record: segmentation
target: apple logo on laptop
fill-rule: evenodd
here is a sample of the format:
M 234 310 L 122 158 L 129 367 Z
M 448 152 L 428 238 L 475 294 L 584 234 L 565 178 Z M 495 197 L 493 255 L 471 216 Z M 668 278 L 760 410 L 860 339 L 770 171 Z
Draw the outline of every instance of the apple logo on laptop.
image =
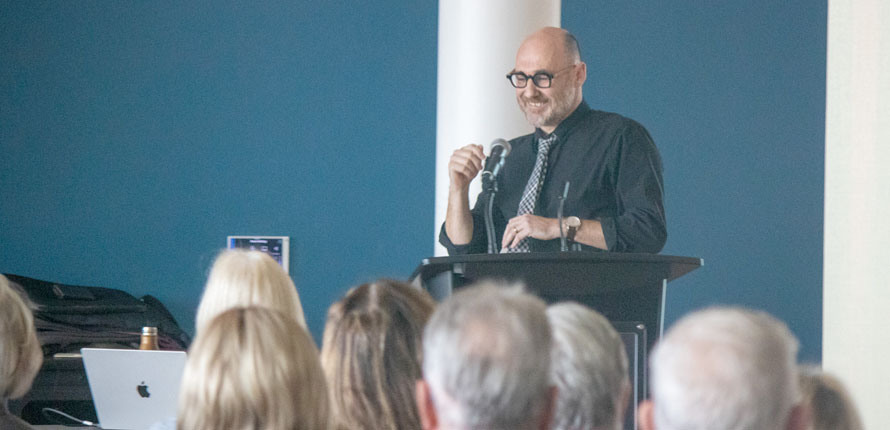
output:
M 148 390 L 148 386 L 146 385 L 144 381 L 142 381 L 142 383 L 138 385 L 137 386 L 137 391 L 141 398 L 147 398 L 151 395 Z

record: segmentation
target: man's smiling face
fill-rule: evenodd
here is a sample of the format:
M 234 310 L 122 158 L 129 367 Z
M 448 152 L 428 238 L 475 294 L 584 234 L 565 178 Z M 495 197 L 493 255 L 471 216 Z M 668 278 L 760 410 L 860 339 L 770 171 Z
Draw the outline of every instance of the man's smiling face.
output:
M 514 72 L 521 72 L 530 77 L 525 88 L 515 88 L 518 104 L 530 124 L 549 133 L 573 111 L 581 101 L 581 87 L 586 76 L 586 69 L 584 64 L 568 55 L 562 35 L 542 31 L 531 36 L 523 43 L 517 54 Z M 532 81 L 531 76 L 544 71 L 553 76 L 550 88 L 540 88 Z

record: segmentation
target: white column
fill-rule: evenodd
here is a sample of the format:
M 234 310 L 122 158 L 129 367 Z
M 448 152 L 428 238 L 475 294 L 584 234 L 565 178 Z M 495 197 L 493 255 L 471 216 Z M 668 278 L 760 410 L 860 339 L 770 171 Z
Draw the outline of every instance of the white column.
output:
M 439 228 L 444 221 L 447 203 L 448 185 L 447 163 L 453 151 L 470 143 L 483 144 L 488 151 L 488 145 L 496 138 L 509 139 L 532 131 L 516 104 L 514 92 L 505 76 L 514 66 L 516 52 L 521 42 L 527 35 L 544 26 L 560 26 L 560 0 L 439 0 L 437 127 L 436 202 L 435 232 L 436 255 L 444 255 L 445 251 L 438 243 Z M 471 205 L 480 189 L 478 178 L 470 187 Z
M 848 386 L 863 416 L 865 429 L 885 428 L 890 422 L 890 409 L 887 402 L 887 385 L 890 381 L 890 323 L 890 167 L 890 25 L 890 5 L 886 0 L 829 1 L 828 18 L 825 195 L 823 364 L 826 369 L 839 375 Z

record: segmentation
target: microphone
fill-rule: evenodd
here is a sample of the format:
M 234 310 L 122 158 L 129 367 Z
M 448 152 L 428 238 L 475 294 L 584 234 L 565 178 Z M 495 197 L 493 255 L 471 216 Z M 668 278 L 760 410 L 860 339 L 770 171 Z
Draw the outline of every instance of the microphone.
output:
M 512 149 L 510 143 L 503 139 L 499 138 L 493 141 L 490 146 L 490 153 L 488 158 L 498 160 L 494 163 L 486 163 L 488 164 L 482 173 L 482 177 L 483 181 L 494 181 L 505 163 L 505 158 L 508 156 Z
M 488 201 L 484 213 L 485 222 L 489 254 L 497 254 L 498 250 L 493 219 L 493 205 L 495 196 L 498 191 L 497 183 L 495 180 L 511 150 L 511 146 L 506 140 L 498 138 L 493 141 L 490 146 L 489 160 L 496 160 L 496 162 L 488 162 L 482 174 L 482 182 L 484 192 L 488 193 Z

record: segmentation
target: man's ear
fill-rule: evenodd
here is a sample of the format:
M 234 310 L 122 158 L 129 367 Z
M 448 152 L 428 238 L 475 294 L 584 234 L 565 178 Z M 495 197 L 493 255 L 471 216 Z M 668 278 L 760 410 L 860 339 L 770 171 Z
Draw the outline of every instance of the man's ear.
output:
M 656 430 L 654 423 L 654 405 L 652 400 L 646 399 L 638 405 L 637 416 L 639 430 Z
M 416 385 L 415 394 L 419 417 L 420 418 L 421 424 L 423 430 L 436 430 L 438 426 L 436 414 L 429 387 L 423 379 L 421 379 L 416 381 Z
M 551 386 L 549 390 L 547 402 L 543 411 L 542 412 L 541 420 L 538 427 L 541 430 L 548 430 L 551 428 L 556 412 L 557 406 L 558 388 L 555 386 Z
M 800 403 L 793 407 L 790 413 L 786 427 L 789 430 L 806 430 L 809 428 L 812 418 L 812 412 L 808 405 Z
M 581 61 L 577 67 L 576 74 L 577 72 L 576 78 L 578 81 L 579 86 L 583 85 L 586 81 L 587 75 L 587 70 L 586 63 L 582 62 Z

